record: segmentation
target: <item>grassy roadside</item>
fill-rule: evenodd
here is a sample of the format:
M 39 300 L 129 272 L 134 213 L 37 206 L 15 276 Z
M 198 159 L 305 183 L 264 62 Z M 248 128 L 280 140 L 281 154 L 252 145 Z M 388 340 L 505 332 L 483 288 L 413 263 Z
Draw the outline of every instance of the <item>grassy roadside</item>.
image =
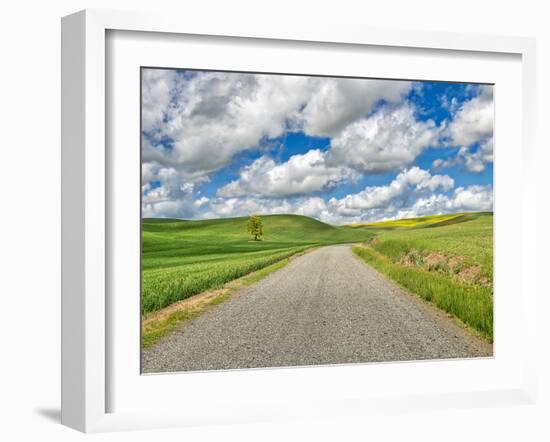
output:
M 165 312 L 159 311 L 160 315 L 147 319 L 142 321 L 142 350 L 147 349 L 161 338 L 172 331 L 182 322 L 196 317 L 208 308 L 227 300 L 230 294 L 223 290 L 219 290 L 209 296 L 192 303 L 182 304 L 170 309 L 170 312 Z
M 369 228 L 377 234 L 374 240 L 353 247 L 354 253 L 373 267 L 406 289 L 454 316 L 489 341 L 493 341 L 493 296 L 492 292 L 493 276 L 493 218 L 491 213 L 473 213 L 461 214 L 457 218 L 435 219 L 428 225 L 420 219 L 391 222 L 385 222 L 382 230 L 379 222 L 375 229 Z M 406 228 L 407 224 L 419 227 Z
M 353 251 L 362 259 L 376 269 L 421 298 L 436 305 L 440 309 L 452 314 L 479 333 L 483 337 L 492 342 L 493 336 L 493 300 L 491 292 L 487 287 L 462 284 L 442 275 L 424 270 L 401 266 L 394 263 L 388 258 L 369 247 L 359 246 L 354 246 Z
M 231 297 L 231 295 L 237 291 L 260 281 L 272 273 L 284 267 L 294 259 L 313 249 L 307 249 L 272 264 L 259 270 L 227 283 L 220 289 L 215 290 L 202 293 L 178 302 L 158 311 L 142 316 L 142 350 L 149 348 L 160 339 L 174 330 L 184 321 L 195 318 L 208 309 L 223 302 Z

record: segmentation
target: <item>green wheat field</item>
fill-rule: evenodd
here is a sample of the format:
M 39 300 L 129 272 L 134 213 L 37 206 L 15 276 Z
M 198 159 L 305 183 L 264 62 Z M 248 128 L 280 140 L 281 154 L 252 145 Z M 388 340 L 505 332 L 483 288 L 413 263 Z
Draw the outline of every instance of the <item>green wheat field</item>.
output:
M 207 290 L 219 288 L 225 283 L 267 266 L 310 248 L 325 245 L 343 243 L 354 243 L 368 240 L 375 235 L 369 231 L 329 225 L 308 217 L 295 215 L 261 216 L 265 234 L 261 241 L 252 241 L 246 230 L 247 217 L 209 220 L 203 221 L 185 221 L 165 219 L 144 219 L 142 223 L 142 314 L 155 311 L 175 302 Z

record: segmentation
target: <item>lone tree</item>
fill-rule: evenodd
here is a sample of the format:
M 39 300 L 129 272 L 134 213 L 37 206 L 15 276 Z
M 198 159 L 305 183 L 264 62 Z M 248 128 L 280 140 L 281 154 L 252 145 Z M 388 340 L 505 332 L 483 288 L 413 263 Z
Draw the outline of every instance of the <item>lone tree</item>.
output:
M 263 236 L 263 228 L 262 221 L 260 217 L 256 215 L 251 215 L 247 223 L 247 231 L 254 237 L 254 241 L 258 241 L 259 237 Z

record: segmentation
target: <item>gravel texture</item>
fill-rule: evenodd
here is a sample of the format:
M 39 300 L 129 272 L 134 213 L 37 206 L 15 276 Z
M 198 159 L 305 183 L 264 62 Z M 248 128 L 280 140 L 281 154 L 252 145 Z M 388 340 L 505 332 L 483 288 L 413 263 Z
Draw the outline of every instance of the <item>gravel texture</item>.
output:
M 254 285 L 240 291 L 225 302 L 208 310 L 197 318 L 185 323 L 142 354 L 142 368 L 145 373 L 178 371 L 293 366 L 450 358 L 483 357 L 492 355 L 492 346 L 473 335 L 442 311 L 405 292 L 354 255 L 349 244 L 320 248 L 295 259 L 290 264 Z

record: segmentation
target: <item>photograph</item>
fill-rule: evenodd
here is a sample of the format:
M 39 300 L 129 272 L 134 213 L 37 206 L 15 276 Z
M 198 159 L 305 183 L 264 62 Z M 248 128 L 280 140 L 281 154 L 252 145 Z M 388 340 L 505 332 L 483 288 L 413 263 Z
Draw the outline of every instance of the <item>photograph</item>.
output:
M 141 374 L 478 358 L 493 357 L 493 230 L 494 84 L 419 79 L 341 77 L 313 74 L 223 71 L 184 68 L 140 67 L 140 138 L 141 170 L 141 313 Z

